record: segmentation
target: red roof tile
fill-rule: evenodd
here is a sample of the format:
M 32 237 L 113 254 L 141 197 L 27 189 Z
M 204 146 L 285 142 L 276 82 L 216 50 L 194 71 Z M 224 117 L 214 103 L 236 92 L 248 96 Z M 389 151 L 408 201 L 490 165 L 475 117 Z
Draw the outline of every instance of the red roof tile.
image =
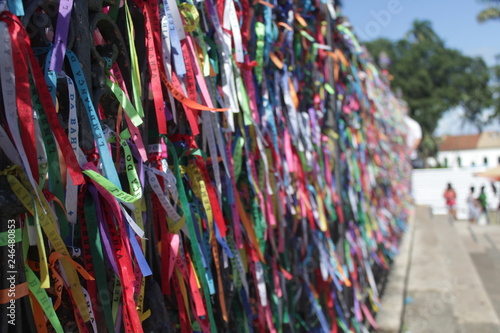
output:
M 476 149 L 480 136 L 480 134 L 475 134 L 473 135 L 447 136 L 439 146 L 439 151 L 448 151 L 463 150 Z

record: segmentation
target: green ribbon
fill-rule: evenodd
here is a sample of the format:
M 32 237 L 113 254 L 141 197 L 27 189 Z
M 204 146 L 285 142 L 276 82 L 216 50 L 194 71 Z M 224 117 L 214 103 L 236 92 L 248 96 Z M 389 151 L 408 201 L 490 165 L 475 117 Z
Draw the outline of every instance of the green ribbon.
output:
M 47 154 L 48 162 L 49 186 L 51 193 L 55 195 L 61 202 L 64 206 L 65 198 L 64 191 L 60 168 L 58 152 L 57 146 L 49 123 L 44 110 L 42 106 L 35 86 L 33 82 L 30 82 L 30 88 L 33 106 L 36 110 L 38 115 L 40 129 Z M 69 235 L 69 223 L 63 210 L 59 205 L 54 205 L 59 224 L 60 232 L 61 236 L 63 239 Z M 42 188 L 45 180 L 40 180 L 40 188 Z
M 84 209 L 86 226 L 89 239 L 90 247 L 95 274 L 95 277 L 98 290 L 98 295 L 100 302 L 103 307 L 104 315 L 108 332 L 114 332 L 114 326 L 111 307 L 110 297 L 108 289 L 105 268 L 104 256 L 103 254 L 100 233 L 98 226 L 97 216 L 95 204 L 89 195 L 85 199 Z M 105 294 L 108 297 L 104 297 Z
M 0 247 L 7 246 L 9 243 L 9 239 L 11 239 L 11 235 L 9 238 L 10 233 L 8 232 L 10 231 L 0 232 Z M 14 243 L 17 243 L 22 241 L 22 233 L 21 229 L 14 229 Z
M 205 273 L 205 269 L 201 260 L 201 253 L 196 241 L 197 239 L 189 204 L 183 183 L 183 179 L 181 175 L 178 156 L 175 147 L 166 136 L 162 135 L 163 140 L 167 146 L 169 156 L 173 159 L 174 171 L 174 175 L 176 179 L 176 184 L 182 208 L 185 216 L 189 234 L 191 240 L 189 243 L 193 255 L 196 273 L 202 285 L 202 288 L 207 308 L 208 317 L 210 322 L 211 332 L 217 333 L 217 328 L 213 314 L 212 305 Z
M 255 59 L 258 64 L 254 69 L 255 75 L 259 84 L 262 82 L 262 73 L 264 65 L 264 53 L 266 29 L 265 24 L 261 22 L 255 22 L 255 34 L 257 38 L 256 44 Z

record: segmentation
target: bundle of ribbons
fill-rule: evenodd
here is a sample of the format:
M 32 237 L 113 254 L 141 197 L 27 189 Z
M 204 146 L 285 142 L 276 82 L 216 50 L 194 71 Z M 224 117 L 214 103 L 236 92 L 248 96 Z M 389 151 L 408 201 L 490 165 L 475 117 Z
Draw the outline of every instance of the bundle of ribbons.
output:
M 373 64 L 346 23 L 330 1 L 169 0 L 79 1 L 67 0 L 0 1 L 0 90 L 0 255 L 0 332 L 366 332 L 377 327 L 373 316 L 379 308 L 381 278 L 390 266 L 405 228 L 408 211 L 409 171 L 402 103 L 391 93 L 389 81 Z

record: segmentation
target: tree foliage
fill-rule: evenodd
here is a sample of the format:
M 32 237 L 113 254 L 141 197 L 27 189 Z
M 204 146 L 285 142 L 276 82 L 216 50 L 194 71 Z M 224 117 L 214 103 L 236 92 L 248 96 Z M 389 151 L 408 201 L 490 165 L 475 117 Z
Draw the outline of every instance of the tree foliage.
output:
M 475 125 L 480 132 L 484 126 L 482 111 L 492 105 L 492 94 L 488 85 L 490 76 L 489 68 L 481 58 L 474 58 L 463 55 L 460 51 L 452 49 L 446 47 L 444 41 L 433 31 L 430 21 L 415 21 L 412 27 L 402 40 L 393 41 L 382 38 L 366 44 L 368 50 L 382 68 L 386 68 L 393 77 L 392 85 L 396 89 L 400 89 L 404 98 L 408 103 L 411 117 L 421 125 L 426 141 L 425 148 L 422 144 L 419 151 L 425 156 L 433 155 L 436 151 L 436 147 L 432 147 L 432 135 L 437 126 L 438 122 L 446 111 L 459 106 L 463 108 L 467 121 Z M 380 53 L 386 56 L 379 57 Z
M 492 76 L 491 83 L 493 91 L 494 97 L 495 95 L 494 102 L 494 111 L 491 115 L 490 118 L 500 118 L 500 65 L 498 65 L 499 60 L 498 59 L 500 56 L 497 56 L 497 65 L 496 65 L 491 68 L 491 72 Z
M 481 2 L 487 3 L 489 6 L 483 10 L 479 13 L 478 12 L 477 18 L 478 22 L 483 23 L 489 21 L 495 20 L 499 20 L 500 18 L 500 1 L 498 0 L 482 0 Z

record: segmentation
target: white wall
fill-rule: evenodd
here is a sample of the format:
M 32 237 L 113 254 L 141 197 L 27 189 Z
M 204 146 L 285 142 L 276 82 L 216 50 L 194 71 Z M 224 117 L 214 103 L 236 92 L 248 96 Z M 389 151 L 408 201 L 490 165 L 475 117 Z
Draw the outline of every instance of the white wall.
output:
M 475 162 L 475 166 L 484 166 L 484 158 L 486 157 L 488 161 L 487 166 L 491 168 L 497 166 L 499 161 L 500 155 L 500 149 L 496 148 L 491 148 L 489 149 L 477 149 L 471 150 L 449 151 L 438 152 L 437 159 L 439 163 L 443 166 L 445 165 L 445 158 L 449 159 L 448 160 L 448 167 L 458 167 L 457 159 L 459 155 L 461 158 L 461 167 L 471 167 Z
M 428 205 L 432 207 L 434 214 L 447 214 L 446 205 L 443 197 L 443 193 L 448 183 L 451 183 L 457 194 L 457 214 L 459 219 L 468 219 L 468 212 L 466 200 L 471 186 L 475 186 L 475 196 L 479 196 L 480 187 L 485 186 L 489 209 L 497 210 L 499 198 L 494 196 L 488 179 L 480 177 L 474 177 L 473 174 L 488 169 L 487 167 L 475 167 L 473 168 L 460 168 L 432 169 L 417 169 L 413 171 L 412 178 L 412 191 L 416 204 Z M 496 181 L 495 185 L 499 188 L 500 183 Z

